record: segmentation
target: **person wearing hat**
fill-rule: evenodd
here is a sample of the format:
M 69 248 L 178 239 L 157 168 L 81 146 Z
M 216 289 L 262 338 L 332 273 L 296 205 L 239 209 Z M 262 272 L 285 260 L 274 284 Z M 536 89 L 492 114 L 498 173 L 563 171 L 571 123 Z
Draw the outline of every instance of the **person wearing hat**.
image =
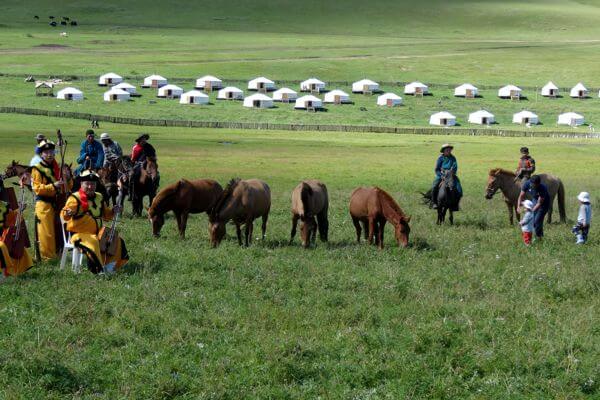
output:
M 17 220 L 18 210 L 10 210 L 8 204 L 4 201 L 0 199 L 0 279 L 0 283 L 5 277 L 12 276 L 16 276 L 22 274 L 33 266 L 33 262 L 26 248 L 20 258 L 13 258 L 7 245 L 2 240 L 4 230 L 9 228 L 13 222 Z M 0 196 L 5 188 L 0 185 Z
M 84 169 L 91 169 L 98 170 L 104 165 L 104 153 L 102 145 L 95 138 L 95 132 L 91 129 L 86 130 L 86 139 L 81 143 L 79 156 L 76 163 L 80 164 L 75 172 L 79 176 Z
M 532 211 L 533 207 L 533 202 L 529 200 L 525 200 L 522 204 L 522 207 L 525 211 L 520 222 L 519 223 L 521 227 L 523 240 L 526 246 L 531 245 L 534 228 L 533 224 L 534 222 L 534 215 Z
M 439 189 L 439 187 L 442 177 L 444 171 L 453 171 L 456 188 L 462 198 L 462 187 L 460 181 L 457 176 L 458 165 L 456 159 L 452 153 L 453 146 L 449 144 L 444 144 L 439 151 L 441 153 L 436 162 L 435 169 L 435 178 L 432 185 L 431 194 L 431 203 L 433 208 L 437 208 L 437 200 Z
M 101 138 L 100 136 L 104 154 L 104 160 L 103 167 L 108 168 L 109 164 L 118 160 L 122 157 L 122 150 L 119 144 L 111 138 L 109 134 L 105 132 L 101 134 Z
M 535 161 L 529 154 L 529 149 L 526 147 L 521 147 L 520 150 L 521 156 L 519 160 L 517 169 L 515 173 L 516 177 L 524 182 L 530 179 L 530 178 L 535 172 L 536 166 Z
M 590 201 L 590 194 L 587 192 L 581 192 L 577 197 L 580 204 L 578 214 L 577 225 L 573 228 L 573 232 L 576 236 L 576 244 L 585 244 L 587 240 L 592 217 L 592 213 Z
M 108 221 L 112 220 L 114 214 L 120 211 L 120 206 L 116 205 L 111 209 L 107 207 L 101 194 L 96 192 L 96 185 L 100 178 L 93 170 L 86 170 L 80 175 L 81 185 L 80 189 L 69 196 L 63 209 L 61 215 L 66 224 L 66 230 L 72 233 L 71 242 L 85 254 L 88 261 L 88 268 L 92 273 L 109 272 L 119 269 L 127 263 L 129 258 L 124 241 L 117 237 L 117 249 L 114 255 L 109 255 L 102 252 L 100 248 L 99 232 L 102 225 L 102 220 Z
M 135 139 L 136 144 L 132 147 L 131 159 L 133 163 L 139 162 L 143 163 L 147 157 L 156 158 L 156 152 L 154 148 L 148 141 L 151 137 L 147 134 L 142 134 Z
M 530 179 L 523 184 L 518 200 L 518 204 L 521 205 L 528 194 L 533 204 L 534 222 L 533 220 L 535 234 L 538 239 L 541 239 L 544 235 L 543 227 L 544 219 L 551 205 L 550 196 L 546 185 L 541 182 L 541 177 L 538 175 L 533 175 Z M 522 207 L 520 205 L 519 207 L 516 212 L 521 213 Z
M 61 174 L 59 166 L 55 159 L 55 144 L 50 141 L 42 141 L 39 146 L 41 154 L 42 161 L 33 167 L 31 171 L 32 189 L 35 194 L 35 200 L 36 230 L 39 243 L 40 254 L 43 260 L 47 260 L 56 258 L 58 249 L 62 248 L 63 240 L 60 231 L 60 222 L 56 208 L 56 196 L 60 192 L 60 188 L 66 185 L 66 189 L 70 191 L 73 184 L 72 180 L 65 182 L 61 179 Z
M 41 162 L 42 160 L 40 156 L 39 144 L 46 139 L 45 135 L 38 133 L 35 137 L 36 142 L 37 142 L 35 147 L 34 150 L 34 155 L 31 160 L 29 166 L 34 166 Z

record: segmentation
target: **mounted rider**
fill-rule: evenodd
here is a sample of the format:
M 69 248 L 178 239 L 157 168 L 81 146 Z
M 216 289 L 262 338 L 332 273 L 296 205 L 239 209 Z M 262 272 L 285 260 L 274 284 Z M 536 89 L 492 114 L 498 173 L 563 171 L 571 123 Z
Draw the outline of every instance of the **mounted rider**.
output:
M 435 178 L 432 185 L 431 194 L 431 200 L 432 208 L 437 208 L 437 200 L 440 184 L 442 177 L 446 171 L 451 171 L 454 177 L 455 187 L 462 198 L 462 187 L 457 175 L 458 165 L 457 161 L 453 154 L 452 155 L 453 146 L 449 144 L 444 144 L 439 151 L 441 153 L 436 162 L 435 169 Z
M 39 145 L 41 142 L 46 140 L 46 138 L 44 134 L 38 133 L 35 137 L 36 142 L 37 142 L 35 147 L 34 150 L 34 155 L 31 160 L 29 164 L 29 166 L 34 166 L 38 164 L 38 163 L 42 161 L 40 154 L 41 152 L 39 149 Z
M 140 177 L 142 169 L 147 159 L 150 158 L 156 160 L 156 151 L 152 145 L 148 141 L 151 137 L 147 134 L 140 134 L 135 140 L 136 144 L 132 147 L 131 160 L 134 166 L 129 175 L 129 179 L 130 189 L 129 194 L 133 193 L 133 184 Z M 160 177 L 158 174 L 156 182 L 158 187 Z
M 97 170 L 103 167 L 104 161 L 104 152 L 102 144 L 95 139 L 95 132 L 91 129 L 86 130 L 86 139 L 81 143 L 80 152 L 77 162 L 79 165 L 75 173 L 78 177 L 85 169 L 92 169 Z
M 517 168 L 515 174 L 517 179 L 522 180 L 523 184 L 530 179 L 535 172 L 536 166 L 535 161 L 529 154 L 529 149 L 526 147 L 521 147 L 520 150 L 521 156 L 519 160 Z
M 106 133 L 102 133 L 100 138 L 102 145 L 104 154 L 104 158 L 103 167 L 106 168 L 112 163 L 120 159 L 123 155 L 121 147 L 118 143 L 111 138 L 109 134 L 105 132 Z

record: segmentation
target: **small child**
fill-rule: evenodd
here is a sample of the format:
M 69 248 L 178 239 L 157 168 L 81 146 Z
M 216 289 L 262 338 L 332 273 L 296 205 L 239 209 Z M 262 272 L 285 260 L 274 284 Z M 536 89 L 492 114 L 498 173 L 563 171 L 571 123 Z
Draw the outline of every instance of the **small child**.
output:
M 576 244 L 584 244 L 587 240 L 592 214 L 590 200 L 590 196 L 588 192 L 581 192 L 577 197 L 580 203 L 577 224 L 572 230 L 576 237 Z
M 526 200 L 522 202 L 522 206 L 525 211 L 522 218 L 520 222 L 522 233 L 522 237 L 524 242 L 526 246 L 530 246 L 532 239 L 532 234 L 534 229 L 533 225 L 534 221 L 534 216 L 532 211 L 533 205 L 532 201 Z

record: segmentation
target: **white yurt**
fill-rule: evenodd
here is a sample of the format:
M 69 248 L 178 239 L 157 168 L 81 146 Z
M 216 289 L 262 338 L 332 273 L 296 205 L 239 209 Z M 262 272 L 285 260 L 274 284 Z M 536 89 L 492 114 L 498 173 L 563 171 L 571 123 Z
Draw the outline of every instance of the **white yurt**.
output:
M 538 115 L 530 111 L 524 110 L 522 111 L 514 114 L 513 117 L 512 122 L 518 124 L 527 124 L 536 125 L 539 123 L 539 119 Z
M 111 72 L 100 76 L 98 81 L 98 85 L 101 86 L 109 86 L 118 84 L 122 82 L 123 78 L 119 75 Z
M 294 109 L 319 109 L 323 108 L 323 104 L 320 98 L 311 95 L 306 95 L 296 99 Z
M 491 113 L 485 110 L 480 110 L 469 114 L 468 121 L 468 122 L 473 124 L 488 125 L 495 123 L 495 116 Z
M 103 97 L 105 102 L 110 102 L 114 101 L 125 102 L 130 100 L 130 93 L 124 90 L 116 88 L 113 87 L 108 91 L 104 93 Z
M 144 80 L 142 87 L 145 88 L 159 88 L 168 84 L 167 79 L 159 75 L 151 75 L 147 77 Z
M 430 125 L 445 126 L 454 126 L 456 123 L 456 117 L 448 112 L 443 111 L 445 112 L 440 112 L 433 114 L 430 118 L 429 123 Z
M 362 79 L 352 84 L 352 92 L 355 93 L 371 93 L 379 90 L 379 84 L 371 80 L 367 79 Z
M 404 92 L 404 94 L 413 95 L 423 95 L 428 94 L 429 90 L 428 91 L 428 86 L 420 82 L 416 81 L 405 85 Z
M 180 87 L 172 84 L 168 84 L 159 88 L 158 91 L 157 97 L 164 98 L 179 98 L 183 93 L 183 89 Z
M 267 78 L 263 77 L 260 77 L 253 79 L 248 82 L 248 90 L 251 90 L 264 92 L 271 91 L 276 89 L 275 84 L 275 83 Z
M 83 100 L 83 92 L 75 88 L 71 87 L 67 87 L 57 92 L 56 98 L 58 99 L 67 100 L 71 100 L 78 101 Z
M 256 108 L 269 108 L 273 107 L 273 100 L 269 97 L 264 94 L 260 93 L 256 93 L 245 98 L 243 102 L 243 107 Z
M 549 81 L 546 85 L 542 87 L 541 91 L 541 95 L 545 97 L 558 97 L 559 93 L 559 88 L 553 82 Z
M 572 112 L 569 112 L 558 115 L 558 119 L 557 124 L 560 125 L 578 126 L 583 125 L 585 121 L 583 116 L 579 114 Z
M 203 104 L 209 104 L 209 96 L 203 92 L 196 90 L 192 90 L 181 94 L 180 99 L 180 104 L 194 104 L 198 105 Z
M 326 103 L 341 104 L 350 102 L 350 98 L 348 94 L 341 90 L 337 90 L 337 89 L 329 92 L 324 95 L 324 99 L 323 102 Z
M 477 97 L 478 93 L 478 88 L 471 84 L 467 83 L 465 83 L 455 88 L 454 92 L 454 96 L 457 97 L 473 98 Z
M 326 86 L 325 82 L 322 81 L 316 78 L 311 78 L 301 82 L 300 87 L 301 91 L 308 92 L 315 92 L 319 93 L 320 91 L 324 90 Z
M 377 97 L 377 105 L 382 106 L 386 106 L 391 107 L 398 106 L 402 105 L 402 98 L 394 93 L 385 93 Z
M 498 93 L 498 97 L 503 98 L 520 99 L 522 90 L 518 87 L 513 85 L 508 85 L 499 89 Z
M 575 98 L 584 98 L 588 97 L 589 93 L 588 89 L 587 89 L 581 82 L 576 85 L 570 90 L 570 97 Z
M 125 82 L 121 82 L 113 87 L 114 89 L 118 89 L 123 90 L 127 92 L 131 95 L 133 95 L 137 94 L 135 86 Z
M 293 101 L 295 101 L 298 97 L 298 96 L 297 92 L 289 88 L 282 88 L 273 92 L 273 101 L 285 102 L 287 103 Z
M 195 88 L 200 89 L 207 91 L 211 91 L 215 89 L 222 89 L 222 80 L 216 77 L 209 75 L 207 75 L 196 79 L 196 83 Z
M 236 87 L 226 87 L 218 91 L 217 98 L 223 100 L 223 99 L 232 100 L 240 100 L 244 98 L 244 94 L 242 90 Z

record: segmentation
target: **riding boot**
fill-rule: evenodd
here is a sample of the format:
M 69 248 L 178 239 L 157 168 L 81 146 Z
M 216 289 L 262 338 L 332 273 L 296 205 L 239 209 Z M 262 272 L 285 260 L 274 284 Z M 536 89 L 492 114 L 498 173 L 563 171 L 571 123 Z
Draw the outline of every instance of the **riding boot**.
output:
M 437 201 L 439 190 L 439 186 L 437 185 L 433 187 L 431 193 L 431 205 L 430 205 L 432 209 L 437 209 L 438 207 Z

